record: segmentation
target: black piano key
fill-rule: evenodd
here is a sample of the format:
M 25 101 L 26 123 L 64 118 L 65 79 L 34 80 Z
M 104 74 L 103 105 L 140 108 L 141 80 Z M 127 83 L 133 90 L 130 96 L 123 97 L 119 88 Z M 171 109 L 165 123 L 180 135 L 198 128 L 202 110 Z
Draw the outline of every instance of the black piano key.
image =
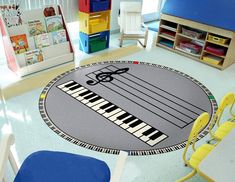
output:
M 129 127 L 132 127 L 133 128 L 142 123 L 144 121 L 142 121 L 138 119 L 137 121 L 129 125 Z
M 114 106 L 111 107 L 106 110 L 104 111 L 108 113 L 109 113 L 117 109 L 118 107 L 114 105 Z
M 78 95 L 81 96 L 81 97 L 86 95 L 92 92 L 89 90 L 84 92 Z
M 89 102 L 92 103 L 98 101 L 100 99 L 101 99 L 103 98 L 99 96 L 97 97 L 96 97 L 90 100 Z
M 152 127 L 153 128 L 148 129 L 147 131 L 143 132 L 143 135 L 147 136 L 153 132 L 157 130 L 156 129 Z
M 163 134 L 163 133 L 159 131 L 148 138 L 152 139 L 150 140 L 154 140 L 159 137 Z
M 100 109 L 104 109 L 103 110 L 106 108 L 110 107 L 112 104 L 113 106 L 113 104 L 109 102 L 109 103 L 106 104 L 100 107 Z
M 128 123 L 137 118 L 133 116 L 132 116 L 128 118 L 123 121 L 123 123 L 127 124 Z
M 74 82 L 73 82 L 68 84 L 67 84 L 63 87 L 67 87 L 67 88 L 72 86 L 78 83 Z
M 81 87 L 81 85 L 77 85 L 71 88 L 68 89 L 72 91 Z
M 130 115 L 130 114 L 126 112 L 126 113 L 123 114 L 117 117 L 118 120 L 121 120 L 125 118 Z
M 83 98 L 86 100 L 90 99 L 96 96 L 96 94 L 94 93 L 92 94 L 91 94 Z

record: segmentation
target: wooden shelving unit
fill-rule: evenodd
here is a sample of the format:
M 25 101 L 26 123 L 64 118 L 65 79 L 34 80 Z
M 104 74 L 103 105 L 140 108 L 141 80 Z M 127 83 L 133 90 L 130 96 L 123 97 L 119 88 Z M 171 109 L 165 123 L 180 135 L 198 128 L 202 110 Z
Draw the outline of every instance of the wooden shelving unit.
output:
M 188 57 L 195 60 L 214 67 L 222 70 L 226 68 L 235 62 L 235 32 L 215 27 L 192 21 L 164 14 L 162 13 L 159 28 L 159 33 L 157 39 L 156 45 L 158 46 L 177 53 Z M 192 44 L 192 48 L 183 47 L 184 43 L 188 43 Z M 209 48 L 215 51 L 208 51 Z M 221 51 L 218 55 L 217 51 Z

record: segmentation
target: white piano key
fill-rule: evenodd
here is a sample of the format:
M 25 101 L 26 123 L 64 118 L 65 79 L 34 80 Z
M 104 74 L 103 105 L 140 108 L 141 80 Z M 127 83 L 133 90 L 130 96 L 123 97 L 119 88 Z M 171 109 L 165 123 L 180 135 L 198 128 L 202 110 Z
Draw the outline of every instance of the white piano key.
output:
M 119 120 L 117 119 L 114 123 L 118 125 L 124 124 L 123 123 L 124 120 L 129 118 L 133 116 L 131 115 L 130 115 L 125 118 L 121 120 Z
M 105 100 L 105 101 L 99 104 L 94 106 L 94 107 L 91 108 L 96 111 L 100 109 L 100 107 L 108 103 L 109 102 Z
M 109 120 L 114 121 L 118 118 L 117 117 L 127 112 L 124 111 L 122 111 L 110 117 Z
M 155 131 L 151 133 L 147 136 L 144 135 L 140 137 L 141 140 L 145 142 L 151 139 L 149 137 L 158 132 L 156 129 Z
M 131 127 L 126 130 L 131 133 L 132 133 L 140 129 L 145 126 L 147 125 L 143 122 L 141 123 L 135 127 L 133 128 L 131 128 Z
M 167 136 L 163 134 L 164 135 L 162 135 L 154 140 L 152 140 L 150 139 L 147 143 L 152 146 L 153 146 L 161 141 L 167 137 Z
M 70 95 L 72 95 L 74 93 L 75 93 L 83 89 L 84 89 L 84 87 L 80 87 L 80 88 L 74 90 L 70 90 L 66 92 Z
M 83 99 L 81 102 L 85 104 L 86 104 L 90 101 L 89 100 Z
M 88 108 L 89 107 L 92 107 L 104 101 L 103 97 L 102 99 L 100 99 L 92 103 L 87 103 Z
M 79 95 L 80 94 L 85 91 L 88 90 L 83 87 L 81 88 L 84 88 L 80 90 L 77 92 L 72 94 L 71 96 L 74 97 L 78 97 Z
M 134 133 L 133 134 L 137 137 L 141 137 L 143 135 L 143 131 L 144 132 L 151 128 L 152 127 L 148 125 L 139 130 Z
M 129 123 L 125 124 L 124 122 L 122 125 L 120 125 L 123 129 L 127 129 L 131 123 L 132 123 L 138 120 L 139 119 L 135 119 Z
M 57 86 L 57 87 L 61 89 L 66 85 L 71 83 L 75 81 L 69 81 L 67 82 L 62 84 Z
M 103 116 L 107 118 L 108 118 L 113 115 L 121 111 L 120 107 L 119 109 L 118 107 L 117 109 L 109 113 L 104 113 Z

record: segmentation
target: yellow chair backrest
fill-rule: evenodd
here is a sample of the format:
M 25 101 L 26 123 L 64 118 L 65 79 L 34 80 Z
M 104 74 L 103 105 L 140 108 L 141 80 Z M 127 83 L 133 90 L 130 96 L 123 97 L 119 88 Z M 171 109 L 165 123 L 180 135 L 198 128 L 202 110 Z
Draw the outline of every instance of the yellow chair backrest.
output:
M 183 154 L 183 158 L 186 164 L 188 164 L 188 160 L 186 158 L 186 154 L 189 147 L 192 142 L 193 151 L 194 150 L 195 152 L 195 144 L 197 140 L 197 137 L 200 131 L 204 128 L 205 128 L 209 121 L 210 116 L 209 115 L 207 112 L 205 112 L 201 114 L 195 121 L 192 128 L 188 138 L 188 141 L 187 141 L 185 149 Z
M 230 107 L 230 112 L 233 117 L 235 117 L 235 116 L 232 112 L 232 109 L 234 105 L 235 101 L 235 94 L 231 92 L 230 92 L 226 94 L 222 99 L 219 105 L 218 110 L 217 110 L 212 123 L 211 124 L 211 129 L 212 127 L 216 122 L 219 127 L 219 122 L 224 111 L 227 107 Z

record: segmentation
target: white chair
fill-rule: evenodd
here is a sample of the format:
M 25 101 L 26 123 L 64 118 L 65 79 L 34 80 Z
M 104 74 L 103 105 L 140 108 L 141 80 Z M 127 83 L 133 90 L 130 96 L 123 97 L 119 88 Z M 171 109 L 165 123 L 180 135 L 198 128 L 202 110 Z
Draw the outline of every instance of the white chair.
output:
M 120 5 L 120 17 L 118 18 L 118 22 L 120 26 L 121 37 L 120 38 L 120 47 L 122 47 L 123 41 L 125 39 L 137 39 L 142 46 L 145 47 L 146 47 L 147 43 L 148 33 L 148 29 L 146 26 L 143 31 L 142 27 L 143 23 L 142 19 L 141 10 L 142 10 L 142 6 L 141 2 L 121 2 Z
M 94 158 L 64 152 L 46 151 L 41 151 L 35 152 L 31 154 L 25 159 L 20 168 L 19 167 L 11 150 L 11 147 L 14 143 L 14 136 L 11 134 L 5 134 L 2 139 L 0 143 L 0 182 L 6 182 L 6 178 L 4 177 L 6 166 L 8 159 L 14 172 L 16 176 L 13 182 L 41 182 L 45 181 L 50 182 L 66 182 L 64 181 L 75 182 L 79 181 L 88 182 L 116 182 L 120 181 L 121 174 L 128 154 L 127 152 L 121 151 L 118 157 L 116 165 L 114 172 L 110 178 L 110 169 L 105 162 Z

